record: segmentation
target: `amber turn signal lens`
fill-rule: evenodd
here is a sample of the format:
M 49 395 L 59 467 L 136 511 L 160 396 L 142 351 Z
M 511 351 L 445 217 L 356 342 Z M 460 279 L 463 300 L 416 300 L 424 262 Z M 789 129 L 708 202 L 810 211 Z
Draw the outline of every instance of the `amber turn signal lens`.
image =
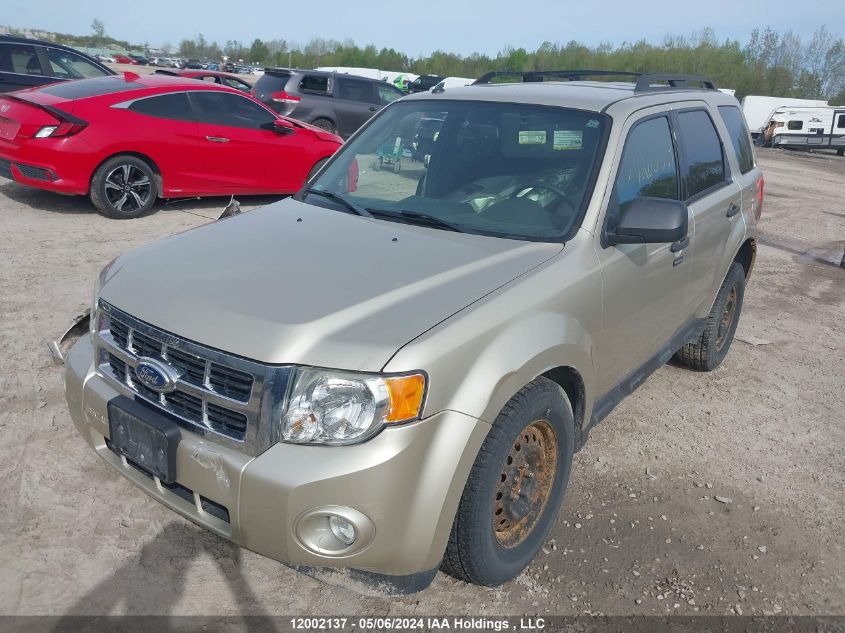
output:
M 385 379 L 389 394 L 390 402 L 389 410 L 385 419 L 387 423 L 404 421 L 416 418 L 420 415 L 423 397 L 425 392 L 425 378 L 421 373 L 408 376 L 390 377 Z

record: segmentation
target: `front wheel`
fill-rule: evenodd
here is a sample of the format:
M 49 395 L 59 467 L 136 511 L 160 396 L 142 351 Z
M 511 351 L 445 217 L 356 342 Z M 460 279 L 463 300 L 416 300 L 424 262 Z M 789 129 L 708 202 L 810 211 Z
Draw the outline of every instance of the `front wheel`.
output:
M 571 406 L 563 388 L 542 376 L 531 382 L 512 398 L 497 417 L 484 441 L 470 473 L 455 517 L 441 569 L 456 578 L 484 586 L 497 586 L 517 576 L 531 561 L 542 546 L 558 512 L 568 482 L 574 450 L 574 421 Z
M 104 216 L 115 219 L 126 219 L 137 218 L 151 209 L 156 200 L 156 190 L 155 175 L 151 167 L 144 161 L 134 156 L 125 155 L 112 157 L 99 167 L 92 178 L 90 190 L 90 199 L 99 212 Z
M 712 371 L 721 364 L 730 348 L 739 320 L 744 298 L 745 282 L 745 273 L 743 268 L 738 262 L 733 262 L 730 267 L 717 296 L 700 337 L 695 342 L 686 344 L 675 353 L 675 359 L 681 364 L 697 371 Z

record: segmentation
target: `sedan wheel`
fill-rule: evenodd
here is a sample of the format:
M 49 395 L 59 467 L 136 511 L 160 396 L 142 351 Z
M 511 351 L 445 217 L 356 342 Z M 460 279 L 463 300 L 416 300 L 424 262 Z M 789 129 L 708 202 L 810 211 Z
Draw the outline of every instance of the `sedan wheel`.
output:
M 91 190 L 91 200 L 102 214 L 112 218 L 125 219 L 138 217 L 148 211 L 154 204 L 156 197 L 155 174 L 147 163 L 133 156 L 118 156 L 104 163 L 97 171 L 92 181 Z

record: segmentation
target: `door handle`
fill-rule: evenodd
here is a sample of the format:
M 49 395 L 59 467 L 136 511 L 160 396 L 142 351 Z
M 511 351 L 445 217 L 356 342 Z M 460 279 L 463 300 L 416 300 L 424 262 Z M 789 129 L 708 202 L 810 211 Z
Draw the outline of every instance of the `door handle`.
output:
M 673 243 L 670 248 L 671 253 L 675 253 L 681 251 L 686 248 L 689 244 L 689 237 L 685 237 L 680 240 Z
M 731 203 L 726 212 L 726 217 L 730 218 L 734 216 L 740 212 L 740 208 L 737 204 L 733 203 Z
M 229 138 L 214 136 L 206 136 L 206 139 L 211 142 L 222 143 L 226 143 L 231 142 Z

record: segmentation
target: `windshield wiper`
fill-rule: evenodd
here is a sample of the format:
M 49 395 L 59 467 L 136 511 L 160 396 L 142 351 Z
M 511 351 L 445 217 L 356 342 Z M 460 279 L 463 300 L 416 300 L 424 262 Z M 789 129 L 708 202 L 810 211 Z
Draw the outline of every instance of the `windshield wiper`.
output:
M 397 212 L 393 212 L 384 210 L 370 209 L 376 216 L 392 217 L 402 219 L 407 219 L 413 221 L 414 223 L 426 225 L 456 232 L 464 232 L 459 226 L 438 217 L 415 211 L 405 210 Z
M 304 194 L 312 194 L 322 196 L 340 204 L 356 214 L 365 217 L 372 217 L 372 214 L 368 210 L 337 194 L 312 187 L 310 187 L 305 190 Z

